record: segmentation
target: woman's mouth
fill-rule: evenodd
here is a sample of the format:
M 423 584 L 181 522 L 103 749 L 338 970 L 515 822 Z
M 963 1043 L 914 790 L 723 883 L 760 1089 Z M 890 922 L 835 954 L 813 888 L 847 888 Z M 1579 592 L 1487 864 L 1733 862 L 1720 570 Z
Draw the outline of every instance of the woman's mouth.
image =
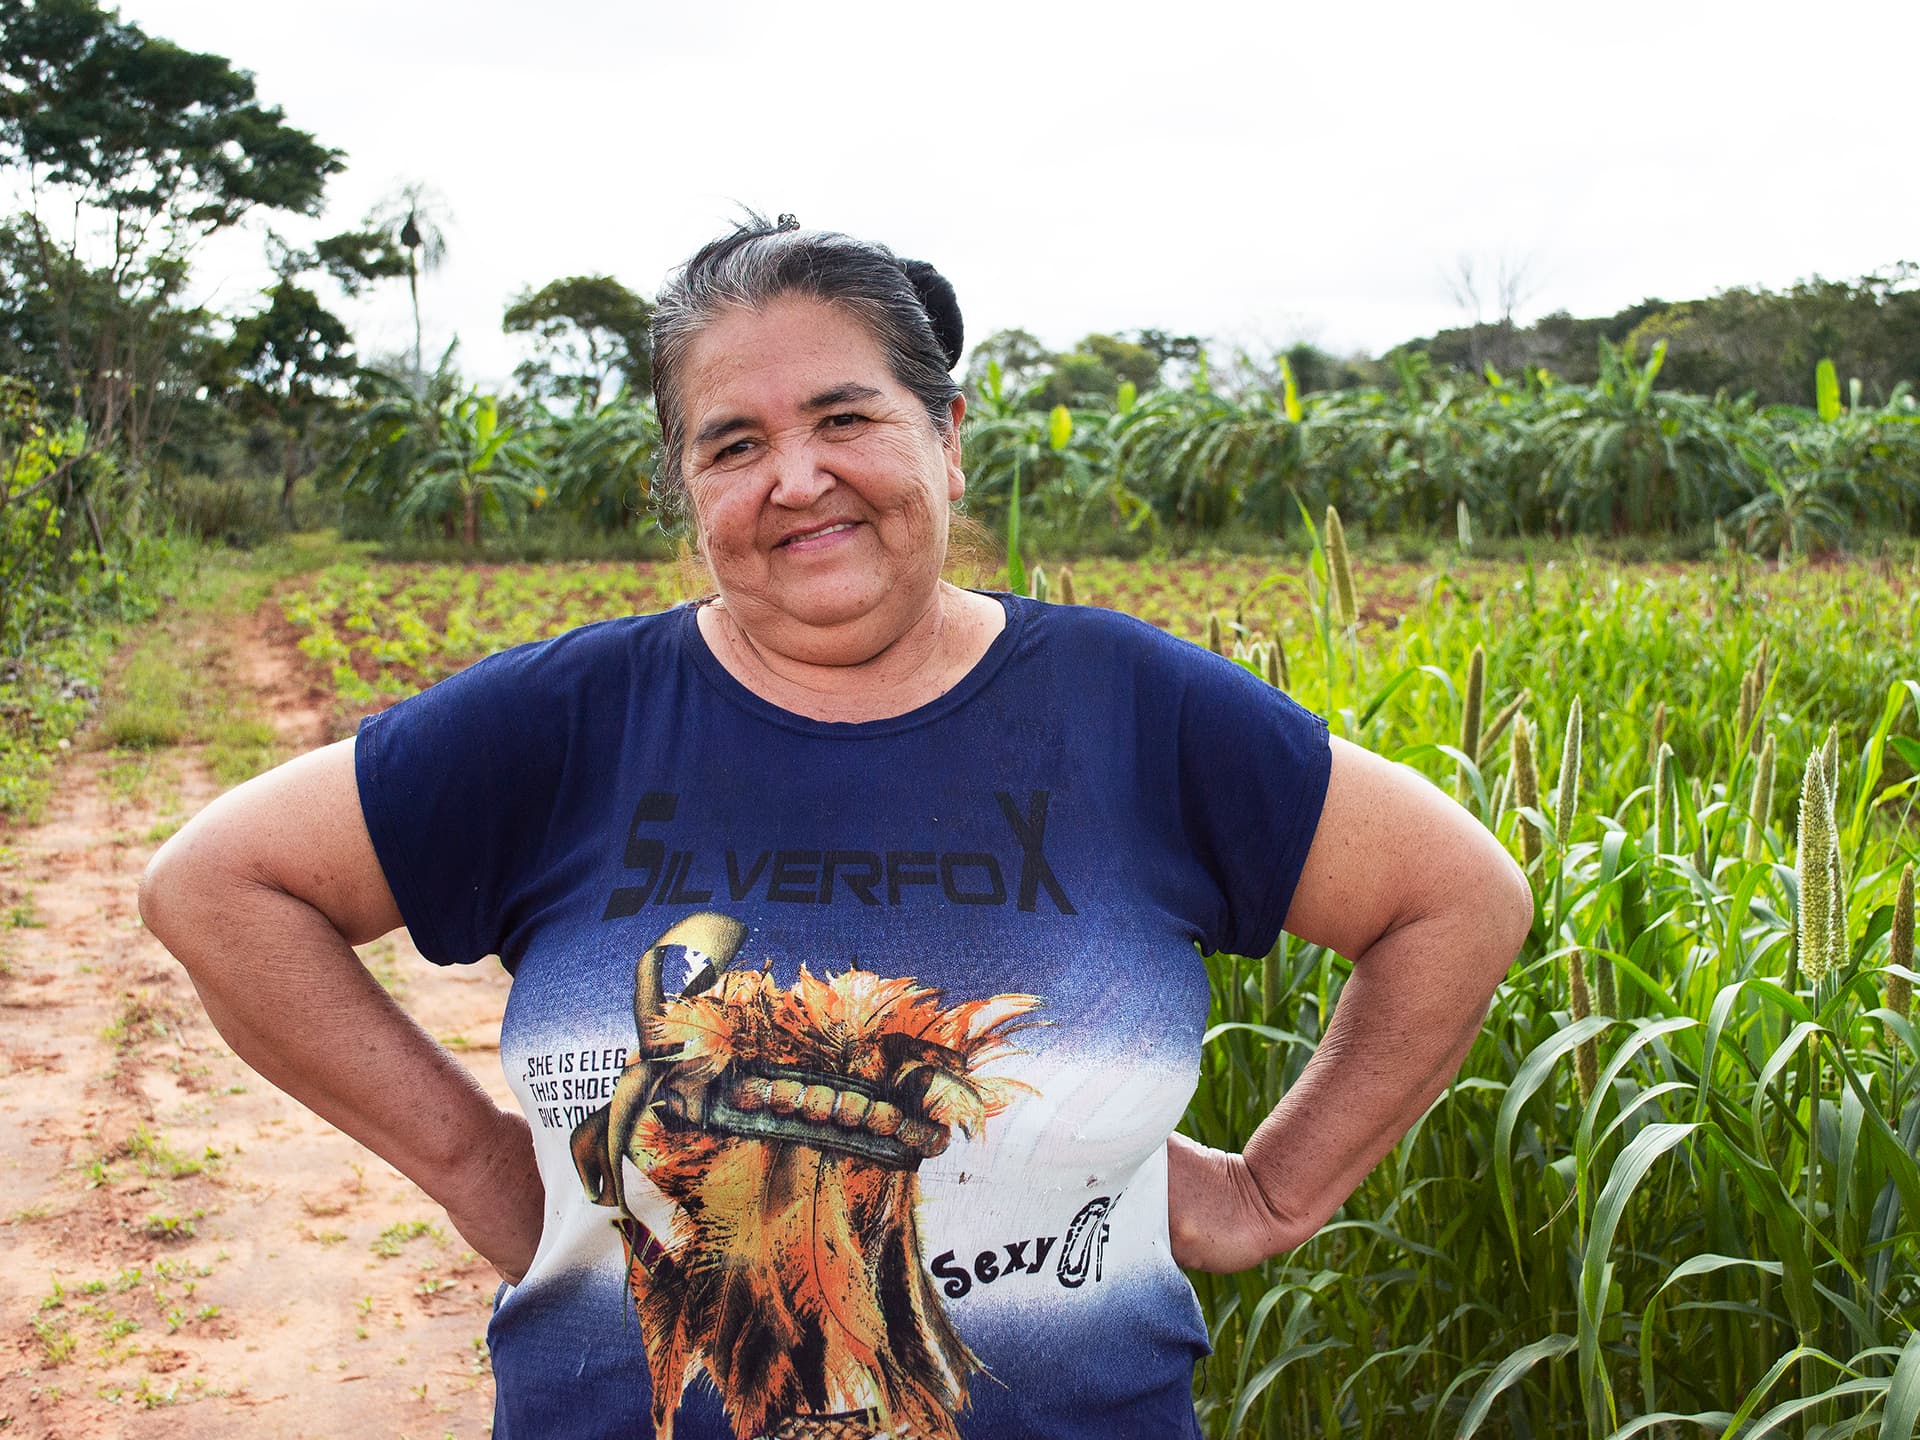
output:
M 852 531 L 859 522 L 843 521 L 829 524 L 790 535 L 777 543 L 776 548 L 789 548 L 804 549 L 831 542 L 834 538 Z

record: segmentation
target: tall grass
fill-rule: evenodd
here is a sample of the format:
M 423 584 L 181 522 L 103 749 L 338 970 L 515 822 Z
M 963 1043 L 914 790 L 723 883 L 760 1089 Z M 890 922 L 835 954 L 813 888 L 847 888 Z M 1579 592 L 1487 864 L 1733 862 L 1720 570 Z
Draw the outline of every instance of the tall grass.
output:
M 1251 669 L 1271 673 L 1270 642 L 1286 640 L 1294 694 L 1327 713 L 1336 733 L 1418 767 L 1459 795 L 1523 861 L 1536 889 L 1537 923 L 1459 1077 L 1325 1231 L 1302 1249 L 1239 1277 L 1196 1277 L 1215 1347 L 1198 1398 L 1208 1434 L 1389 1436 L 1912 1435 L 1920 1403 L 1920 1042 L 1909 1003 L 1912 943 L 1893 934 L 1896 888 L 1919 843 L 1914 822 L 1920 738 L 1920 574 L 1862 568 L 1761 575 L 1744 568 L 1634 579 L 1571 568 L 1525 572 L 1478 595 L 1442 576 L 1393 625 L 1352 628 L 1318 547 L 1314 571 L 1265 633 L 1242 626 L 1232 648 Z M 1349 961 L 1289 937 L 1263 960 L 1211 959 L 1215 1012 L 1187 1130 L 1205 1142 L 1235 1149 L 1306 1064 L 1339 999 Z M 1480 711 L 1505 713 L 1520 697 L 1503 745 L 1477 738 Z M 1791 779 L 1814 775 L 1805 813 Z

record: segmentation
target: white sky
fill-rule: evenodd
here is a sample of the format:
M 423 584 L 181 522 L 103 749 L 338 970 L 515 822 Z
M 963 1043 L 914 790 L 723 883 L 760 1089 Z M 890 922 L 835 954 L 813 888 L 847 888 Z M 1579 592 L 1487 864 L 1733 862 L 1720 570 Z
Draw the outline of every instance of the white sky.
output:
M 231 57 L 297 125 L 346 152 L 350 169 L 331 184 L 325 229 L 347 228 L 403 180 L 425 181 L 446 200 L 448 264 L 422 282 L 429 358 L 457 332 L 470 375 L 503 379 L 519 354 L 498 320 L 513 292 L 566 274 L 608 272 L 643 293 L 746 204 L 874 239 L 937 265 L 956 283 L 971 337 L 1018 325 L 1061 347 L 1087 332 L 1150 326 L 1260 347 L 1307 338 L 1334 350 L 1374 349 L 1463 320 L 1447 280 L 1471 256 L 1489 302 L 1501 262 L 1526 265 L 1524 319 L 1555 309 L 1606 314 L 1649 295 L 1682 300 L 1733 285 L 1855 275 L 1920 255 L 1913 56 L 1920 4 L 1859 0 L 1829 11 L 1801 1 L 1542 3 L 1083 4 L 661 3 L 358 0 L 122 0 L 121 15 L 155 35 Z M 224 308 L 263 282 L 257 236 L 207 252 L 199 277 Z M 399 352 L 412 341 L 402 282 L 371 307 L 348 308 L 366 350 Z

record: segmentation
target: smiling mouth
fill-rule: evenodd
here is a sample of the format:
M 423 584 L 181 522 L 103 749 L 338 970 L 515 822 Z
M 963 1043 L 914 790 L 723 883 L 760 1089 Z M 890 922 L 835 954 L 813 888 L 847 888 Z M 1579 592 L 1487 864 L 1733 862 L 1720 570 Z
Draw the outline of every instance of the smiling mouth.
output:
M 799 543 L 820 539 L 843 532 L 852 530 L 858 522 L 852 521 L 842 521 L 790 535 L 778 542 L 775 548 L 782 548 Z

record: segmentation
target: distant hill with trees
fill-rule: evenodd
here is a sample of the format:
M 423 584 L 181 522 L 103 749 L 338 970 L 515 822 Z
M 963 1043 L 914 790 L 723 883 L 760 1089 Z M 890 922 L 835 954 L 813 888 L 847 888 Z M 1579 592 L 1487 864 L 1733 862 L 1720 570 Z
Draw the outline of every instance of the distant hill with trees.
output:
M 1560 379 L 1585 385 L 1598 379 L 1600 342 L 1624 346 L 1642 359 L 1661 341 L 1667 345 L 1661 385 L 1698 394 L 1750 395 L 1761 404 L 1810 404 L 1812 376 L 1819 360 L 1830 357 L 1843 381 L 1859 380 L 1864 401 L 1884 404 L 1902 383 L 1920 387 L 1920 265 L 1903 263 L 1854 280 L 1808 279 L 1781 291 L 1742 286 L 1678 304 L 1649 298 L 1606 317 L 1577 318 L 1559 310 L 1523 327 L 1508 319 L 1450 329 L 1396 346 L 1381 358 L 1390 367 L 1401 356 L 1423 351 L 1437 368 L 1478 375 L 1489 365 L 1502 373 L 1544 368 Z

